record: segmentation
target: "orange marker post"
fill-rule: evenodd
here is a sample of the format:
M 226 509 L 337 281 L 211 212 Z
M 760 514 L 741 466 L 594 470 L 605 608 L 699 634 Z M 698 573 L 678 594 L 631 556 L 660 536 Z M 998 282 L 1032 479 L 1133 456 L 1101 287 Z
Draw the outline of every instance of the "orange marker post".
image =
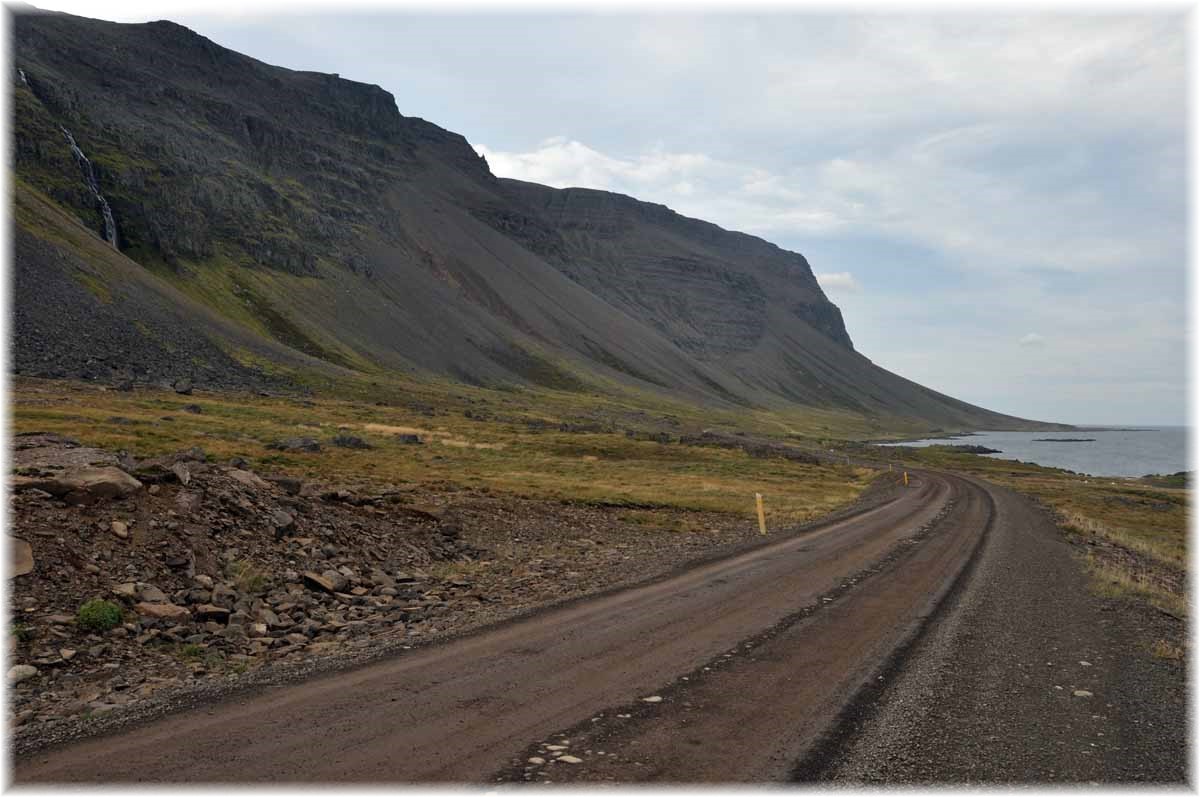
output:
M 904 471 L 904 485 L 907 487 L 909 484 L 909 477 L 907 471 Z
M 761 535 L 766 535 L 767 531 L 764 511 L 763 498 L 761 493 L 756 493 L 756 501 L 759 526 Z

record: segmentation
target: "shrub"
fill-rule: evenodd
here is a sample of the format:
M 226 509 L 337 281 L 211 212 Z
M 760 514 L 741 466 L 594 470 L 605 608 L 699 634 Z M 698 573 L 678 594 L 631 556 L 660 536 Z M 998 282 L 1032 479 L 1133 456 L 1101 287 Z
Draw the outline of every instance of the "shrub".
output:
M 122 617 L 121 607 L 107 600 L 94 599 L 82 604 L 77 613 L 77 626 L 88 631 L 108 631 L 121 623 Z
M 13 622 L 11 628 L 11 633 L 20 644 L 26 644 L 34 638 L 35 634 L 35 630 L 30 626 L 26 624 L 18 622 Z
M 237 591 L 253 594 L 258 594 L 266 590 L 269 585 L 269 581 L 265 573 L 251 562 L 243 559 L 230 563 L 226 568 L 226 575 L 233 581 Z

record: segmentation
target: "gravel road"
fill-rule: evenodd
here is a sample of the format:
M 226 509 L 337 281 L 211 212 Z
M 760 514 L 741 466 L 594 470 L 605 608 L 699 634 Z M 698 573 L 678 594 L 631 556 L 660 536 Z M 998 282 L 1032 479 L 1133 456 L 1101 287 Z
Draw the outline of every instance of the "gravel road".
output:
M 117 733 L 39 752 L 15 761 L 16 782 L 493 782 L 497 781 L 742 782 L 821 780 L 863 782 L 1179 780 L 1184 775 L 1183 678 L 1132 648 L 1127 614 L 1108 612 L 1088 592 L 1078 563 L 1046 518 L 1023 498 L 987 484 L 945 474 L 920 473 L 908 489 L 858 513 L 653 582 L 570 604 L 442 644 L 408 651 L 366 667 L 232 698 Z

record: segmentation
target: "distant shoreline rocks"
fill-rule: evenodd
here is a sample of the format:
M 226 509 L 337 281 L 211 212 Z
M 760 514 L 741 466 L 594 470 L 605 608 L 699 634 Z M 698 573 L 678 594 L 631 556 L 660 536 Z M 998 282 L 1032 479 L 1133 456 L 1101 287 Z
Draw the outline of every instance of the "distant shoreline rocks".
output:
M 1031 440 L 1031 442 L 1068 442 L 1072 443 L 1091 442 L 1095 442 L 1095 438 L 1036 438 Z
M 941 445 L 937 447 L 947 450 L 964 453 L 979 454 L 993 454 L 1002 453 L 1001 450 L 991 448 L 979 445 L 966 445 L 961 444 L 957 445 Z

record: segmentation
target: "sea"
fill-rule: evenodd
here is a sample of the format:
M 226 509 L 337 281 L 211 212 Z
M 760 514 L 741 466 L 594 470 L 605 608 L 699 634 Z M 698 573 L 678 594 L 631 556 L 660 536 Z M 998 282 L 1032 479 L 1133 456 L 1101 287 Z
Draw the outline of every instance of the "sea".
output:
M 994 458 L 1024 461 L 1096 476 L 1118 476 L 1137 477 L 1152 474 L 1169 474 L 1189 470 L 1188 451 L 1188 426 L 1156 426 L 1152 427 L 1087 427 L 1065 432 L 1032 432 L 986 431 L 950 438 L 929 439 L 893 444 L 919 447 L 933 445 L 978 445 L 999 450 L 1000 453 L 986 455 Z M 1090 442 L 1044 442 L 1048 439 L 1090 438 Z

